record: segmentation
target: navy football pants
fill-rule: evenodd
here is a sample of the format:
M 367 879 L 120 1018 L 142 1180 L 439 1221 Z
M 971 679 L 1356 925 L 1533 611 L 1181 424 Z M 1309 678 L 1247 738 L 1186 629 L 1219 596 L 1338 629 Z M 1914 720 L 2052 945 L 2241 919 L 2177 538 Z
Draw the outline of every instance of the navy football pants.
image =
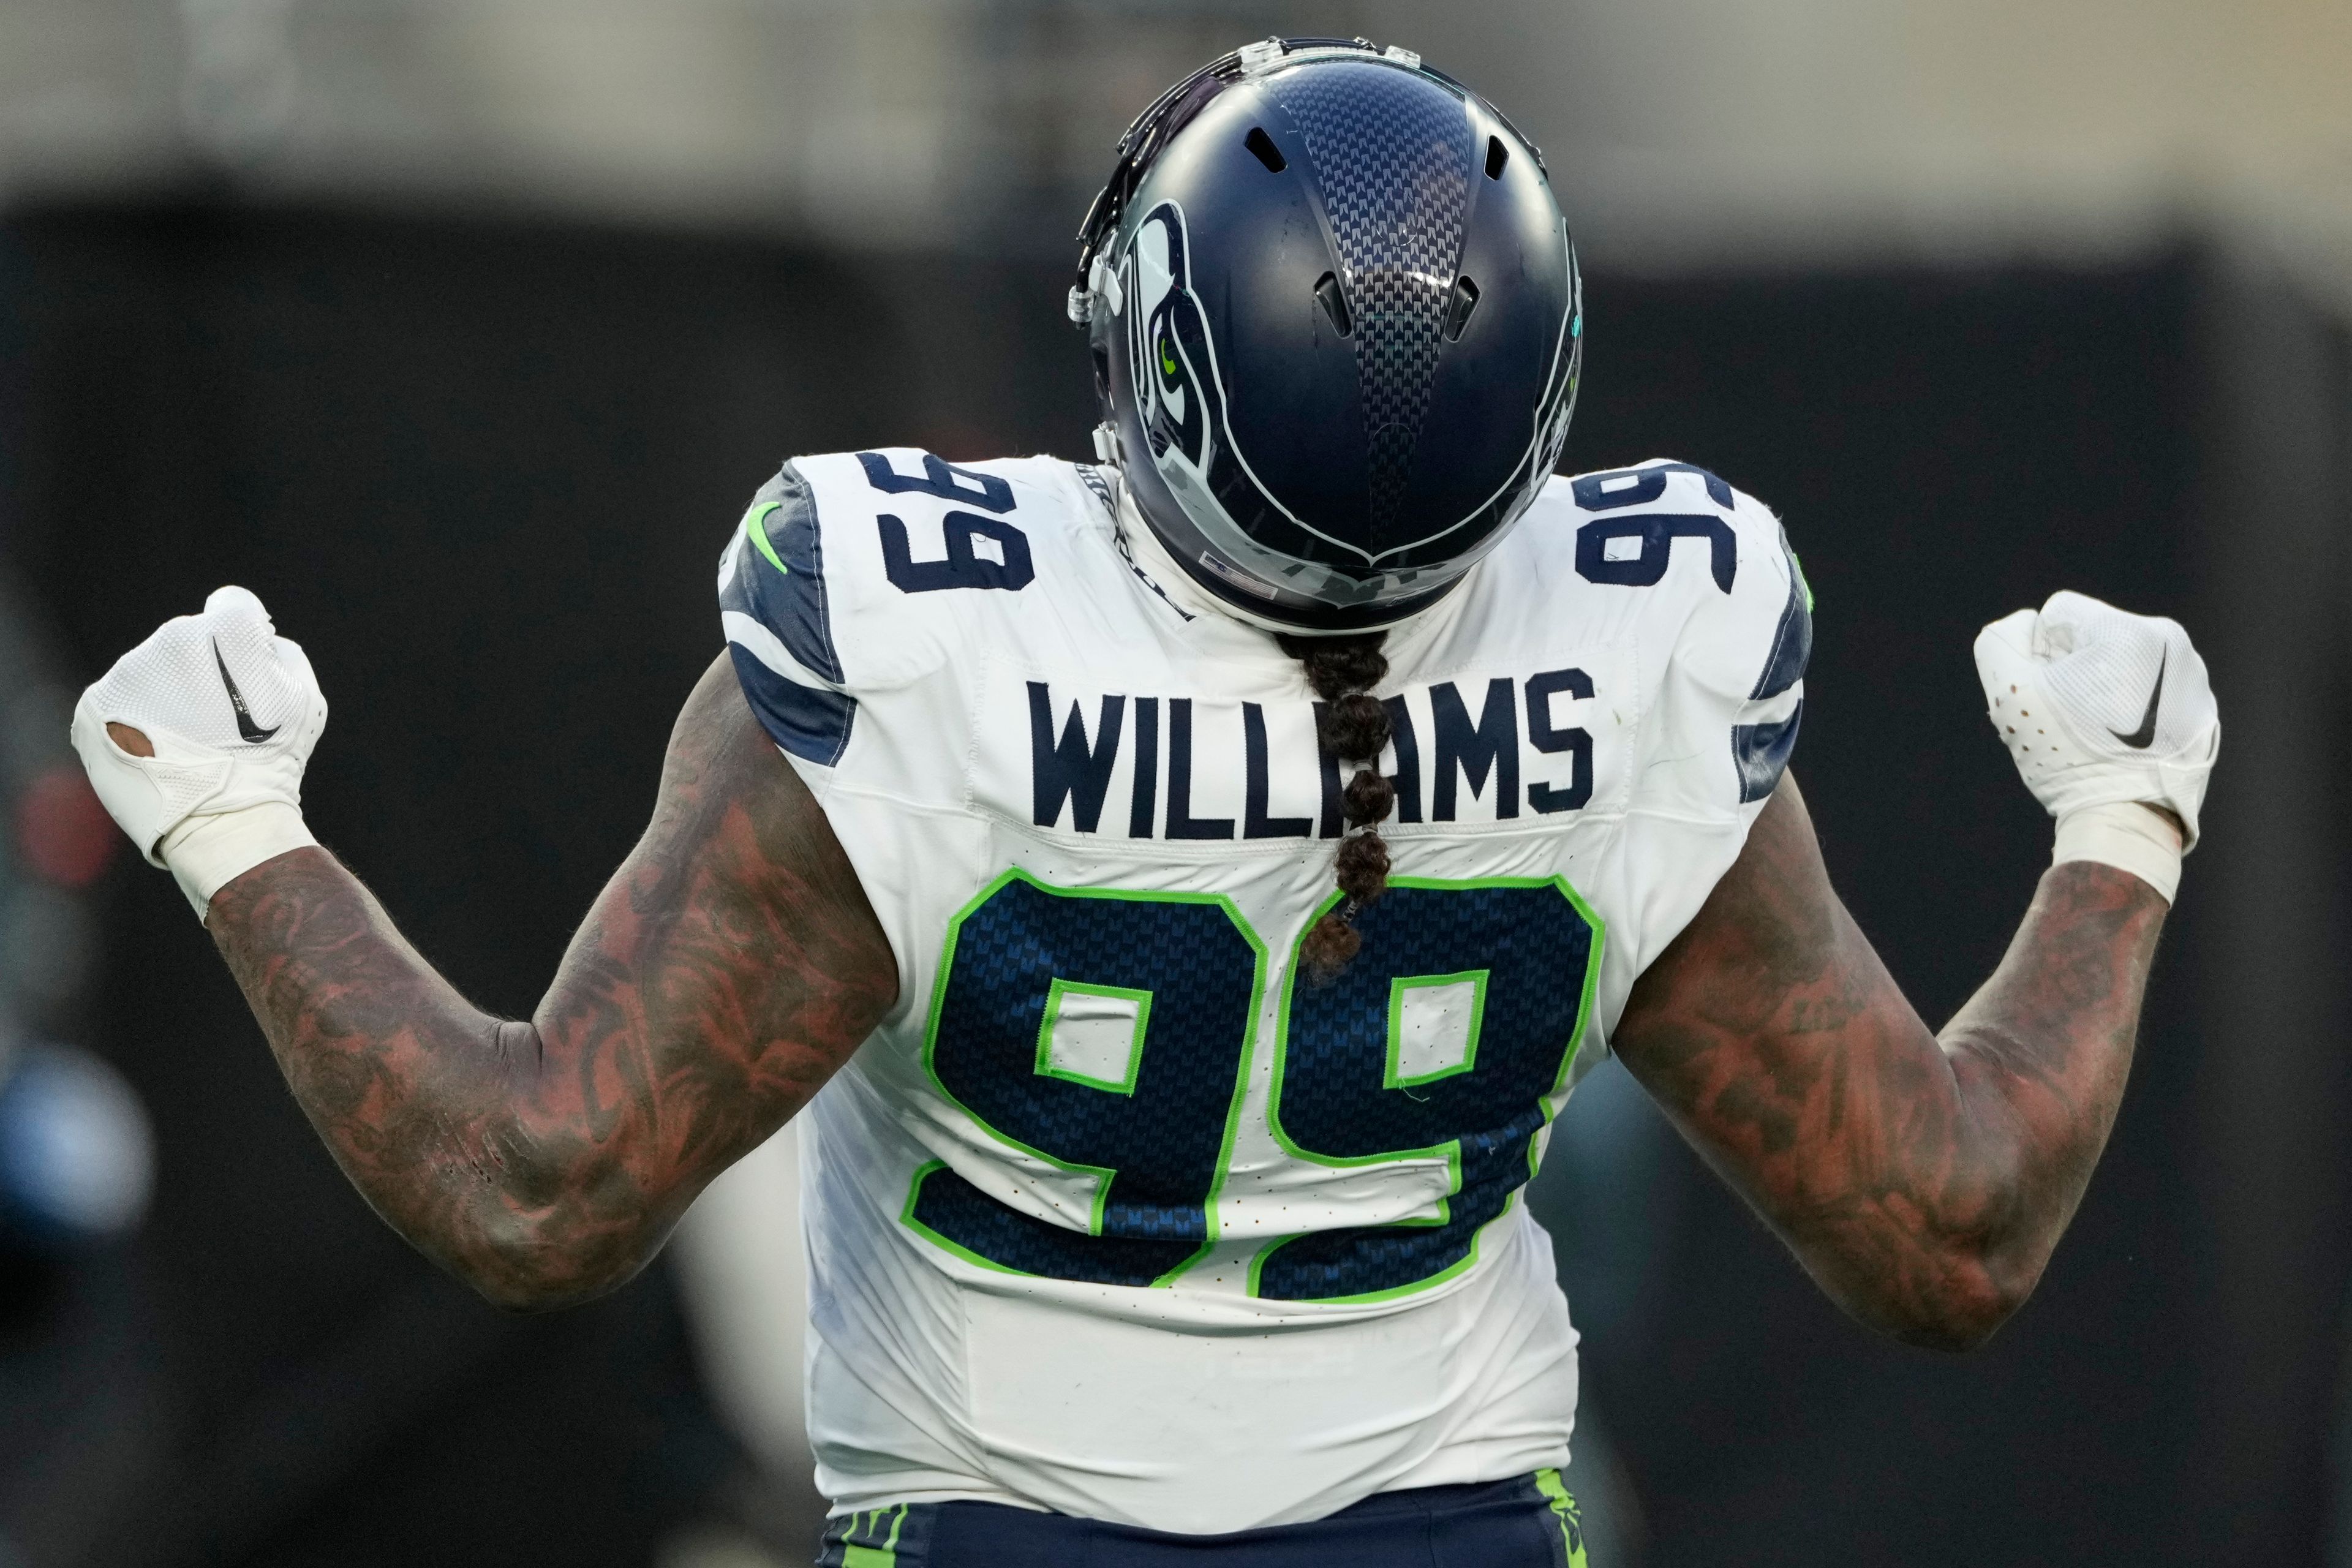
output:
M 1423 1488 L 1378 1494 L 1326 1519 L 1307 1523 L 1206 1536 L 1181 1535 L 976 1501 L 904 1505 L 832 1519 L 818 1568 L 1586 1568 L 1577 1508 L 1555 1470 L 1531 1476 L 1493 1483 Z

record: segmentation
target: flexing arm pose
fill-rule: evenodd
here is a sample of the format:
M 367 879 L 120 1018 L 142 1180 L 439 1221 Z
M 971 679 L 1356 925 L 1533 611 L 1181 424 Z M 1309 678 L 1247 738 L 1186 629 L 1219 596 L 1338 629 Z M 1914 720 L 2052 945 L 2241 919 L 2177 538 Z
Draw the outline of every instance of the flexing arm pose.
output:
M 83 697 L 75 736 L 103 799 L 151 858 L 173 869 L 237 975 L 303 1108 L 370 1203 L 416 1246 L 503 1305 L 560 1306 L 613 1288 L 644 1266 L 699 1188 L 803 1105 L 893 1002 L 898 982 L 889 949 L 822 813 L 752 720 L 722 659 L 694 690 L 673 737 L 654 824 L 593 910 L 531 1023 L 503 1023 L 468 1005 L 406 944 L 357 880 L 310 841 L 296 810 L 300 771 L 325 718 L 308 665 L 242 590 L 223 590 L 202 615 L 170 622 Z M 1697 918 L 1637 983 L 1613 1042 L 1638 1077 L 1841 1303 L 1874 1326 L 1918 1342 L 1958 1347 L 1979 1342 L 2026 1297 L 2081 1196 L 2124 1087 L 2149 961 L 2178 868 L 2179 839 L 2159 805 L 2193 831 L 2217 727 L 2197 657 L 2177 627 L 2066 595 L 1989 629 L 1979 659 L 2013 750 L 2035 790 L 2061 818 L 2061 852 L 2000 971 L 1939 1038 L 1918 1020 L 1830 889 L 1801 798 L 1785 782 Z M 2139 733 L 2103 742 L 2101 696 L 2147 684 L 2082 682 L 2140 663 L 2172 671 L 2172 698 Z
M 1793 781 L 1785 779 L 1699 916 L 1638 981 L 1613 1042 L 1622 1058 L 1695 1146 L 1767 1218 L 1831 1297 L 1861 1320 L 1911 1342 L 1960 1350 L 1983 1342 L 2029 1295 L 2084 1192 L 2116 1112 L 2130 1063 L 2146 979 L 2168 904 L 2145 880 L 2108 866 L 2083 860 L 2052 867 L 1999 969 L 1939 1037 L 1919 1019 L 1830 887 L 1808 814 Z
M 1920 1020 L 1830 887 L 1809 816 L 1792 779 L 1782 783 L 1701 912 L 1636 983 L 1612 1044 L 1695 1147 L 1766 1217 L 1829 1295 L 1862 1321 L 1912 1342 L 1960 1350 L 1980 1343 L 2029 1296 L 2081 1198 L 2110 1131 L 2127 1077 L 2147 974 L 2218 743 L 2219 721 L 2201 661 L 2179 627 L 2064 592 L 1986 628 L 1976 648 L 1990 715 L 2027 782 L 2059 821 L 2058 852 L 2000 967 L 1938 1036 Z
M 115 671 L 77 712 L 77 739 L 109 804 L 146 847 L 161 841 L 254 1010 L 294 1094 L 343 1169 L 380 1215 L 421 1249 L 498 1303 L 523 1309 L 568 1305 L 614 1289 L 646 1265 L 701 1188 L 792 1116 L 855 1049 L 896 995 L 896 967 L 879 927 L 821 811 L 748 711 L 723 656 L 704 674 L 676 723 L 652 824 L 590 911 L 530 1022 L 503 1022 L 469 1005 L 406 943 L 360 881 L 315 845 L 291 847 L 215 889 L 209 870 L 308 837 L 283 796 L 157 828 L 141 782 L 204 765 L 199 750 L 233 752 L 226 730 L 259 731 L 246 705 L 281 721 L 251 760 L 296 778 L 325 713 L 299 648 L 275 638 L 252 595 L 224 589 L 201 616 L 171 622 L 140 653 L 196 650 L 186 709 L 174 710 Z M 199 674 L 214 680 L 207 715 Z M 206 843 L 242 831 L 247 843 Z

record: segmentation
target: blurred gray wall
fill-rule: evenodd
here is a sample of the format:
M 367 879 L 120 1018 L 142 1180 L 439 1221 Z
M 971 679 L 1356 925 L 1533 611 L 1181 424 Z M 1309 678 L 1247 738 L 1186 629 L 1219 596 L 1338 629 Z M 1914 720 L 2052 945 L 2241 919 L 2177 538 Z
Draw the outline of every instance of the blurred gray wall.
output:
M 2344 988 L 2318 986 L 2346 933 L 2339 839 L 2304 829 L 2345 820 L 2340 714 L 2350 359 L 2325 316 L 2352 317 L 2352 5 L 2346 0 L 1466 0 L 1444 7 L 1352 0 L 0 0 L 0 209 L 157 211 L 156 235 L 68 236 L 26 274 L 28 296 L 78 323 L 32 360 L 72 415 L 50 534 L 95 531 L 127 450 L 159 484 L 233 468 L 193 515 L 228 540 L 258 538 L 241 476 L 347 462 L 348 434 L 474 393 L 483 429 L 508 429 L 500 396 L 617 377 L 537 474 L 471 431 L 391 479 L 520 515 L 610 458 L 614 538 L 636 542 L 647 517 L 725 515 L 740 479 L 686 454 L 911 438 L 964 456 L 1001 440 L 1074 450 L 1087 405 L 1051 276 L 1127 117 L 1162 85 L 1236 41 L 1281 30 L 1401 41 L 1487 92 L 1541 143 L 1617 325 L 1611 392 L 1579 415 L 1585 460 L 1688 450 L 1825 529 L 1848 507 L 1853 574 L 1887 527 L 1927 554 L 1971 528 L 2026 551 L 2013 595 L 1938 607 L 1979 618 L 2046 589 L 2056 534 L 2070 573 L 2098 557 L 2080 518 L 2138 510 L 2171 555 L 2110 541 L 2136 593 L 2173 592 L 2231 685 L 2240 841 L 2194 871 L 2176 964 L 2194 981 L 2195 1055 L 2157 1047 L 2065 1268 L 2137 1279 L 2196 1321 L 2159 1342 L 2114 1316 L 2116 1297 L 2062 1288 L 1980 1367 L 1923 1373 L 1801 1300 L 1838 1357 L 1787 1365 L 1867 1370 L 1886 1429 L 1841 1434 L 1822 1452 L 1897 1451 L 1902 1470 L 1969 1466 L 1968 1443 L 2075 1416 L 2042 1438 L 2108 1484 L 2179 1475 L 2198 1519 L 2151 1525 L 2252 1562 L 2304 1561 L 2323 1468 L 2315 1432 L 2352 1432 L 2352 1382 L 2313 1368 L 2340 1347 L 2346 1196 Z M 431 1280 L 362 1325 L 406 1382 L 370 1396 L 347 1345 L 291 1365 L 244 1425 L 188 1421 L 223 1458 L 184 1477 L 142 1531 L 234 1561 L 228 1517 L 261 1490 L 287 1515 L 441 1385 L 527 1356 Z M 387 1279 L 420 1271 L 335 1181 L 257 1058 L 240 1059 L 253 1103 L 275 1107 L 312 1228 Z M 551 1367 L 660 1337 L 619 1311 L 667 1312 L 642 1295 L 533 1341 Z M 2105 1335 L 2151 1399 L 2168 1416 L 2117 1419 L 2063 1348 Z M 395 885 L 395 907 L 456 955 L 491 921 L 454 912 L 473 888 Z M 1835 462 L 1900 473 L 1907 438 L 1920 488 L 1894 518 L 1863 517 Z M 1856 847 L 1903 841 L 1858 767 L 1840 819 Z M 408 380 L 311 383 L 286 366 L 341 364 L 352 337 Z M 194 1189 L 237 1215 L 288 1204 L 265 1162 L 244 1190 Z M 337 227 L 333 208 L 532 222 Z M 157 946 L 213 974 L 173 901 L 157 894 Z M 1908 689 L 1866 702 L 1849 665 L 1848 721 L 1908 722 Z M 1968 1427 L 1916 1389 L 1934 1383 L 2006 1407 Z M 1914 619 L 1919 597 L 1854 593 L 1843 621 Z M 339 1447 L 284 1412 L 329 1396 L 352 1425 Z M 966 383 L 973 363 L 1036 404 L 1016 418 Z M 1759 1279 L 1795 1278 L 1727 1206 Z M 1983 879 L 1889 878 L 1944 903 Z M 2089 341 L 2147 352 L 2067 360 L 2068 322 Z M 2199 241 L 2193 280 L 2161 267 L 2185 236 Z M 1828 757 L 1837 710 L 1825 703 L 1809 754 Z M 2069 1498 L 2023 1516 L 2107 1517 Z M 1955 1450 L 1937 1459 L 1897 1448 L 1923 1432 Z M 288 1324 L 332 1320 L 299 1299 L 278 1304 Z M 197 1084 L 158 1098 L 203 1121 Z M 1990 941 L 2007 913 L 1957 922 Z M 677 470 L 717 487 L 682 500 Z M 137 634 L 110 625 L 85 656 Z M 677 623 L 708 635 L 699 599 Z
M 2322 292 L 2352 302 L 2352 5 L 2327 0 L 1466 0 L 1440 8 L 1370 0 L 0 0 L 0 194 L 181 182 L 196 170 L 264 194 L 391 195 L 785 231 L 855 247 L 1033 251 L 1063 244 L 1125 119 L 1160 86 L 1227 46 L 1271 32 L 1365 34 L 1406 45 L 1486 91 L 1547 147 L 1587 254 L 1608 265 L 2087 255 L 2141 250 L 2187 224 L 2278 254 Z

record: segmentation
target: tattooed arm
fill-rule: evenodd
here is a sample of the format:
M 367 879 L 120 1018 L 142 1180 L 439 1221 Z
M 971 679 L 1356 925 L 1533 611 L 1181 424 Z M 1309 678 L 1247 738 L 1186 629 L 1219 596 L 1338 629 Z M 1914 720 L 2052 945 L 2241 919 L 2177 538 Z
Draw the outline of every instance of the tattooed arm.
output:
M 2108 866 L 2079 860 L 2051 868 L 2000 966 L 1939 1036 L 1921 1022 L 1830 887 L 1809 817 L 1792 778 L 1785 778 L 1754 826 L 1744 851 L 1695 920 L 1635 984 L 1612 1045 L 1695 1148 L 1759 1211 L 1829 1295 L 1860 1320 L 1908 1342 L 1951 1350 L 1979 1345 L 2029 1296 L 2083 1194 L 2110 1131 L 2127 1075 L 2148 967 L 2168 905 L 2144 880 Z
M 573 938 L 550 991 L 530 1022 L 503 1022 L 470 1005 L 407 944 L 364 887 L 322 849 L 300 847 L 246 872 L 214 895 L 206 922 L 259 1020 L 296 1097 L 345 1172 L 380 1215 L 422 1250 L 499 1305 L 536 1309 L 574 1303 L 615 1288 L 646 1265 L 700 1188 L 790 1118 L 847 1058 L 896 997 L 895 961 L 854 873 L 814 801 L 753 720 L 723 655 L 695 687 L 673 733 L 653 821 Z

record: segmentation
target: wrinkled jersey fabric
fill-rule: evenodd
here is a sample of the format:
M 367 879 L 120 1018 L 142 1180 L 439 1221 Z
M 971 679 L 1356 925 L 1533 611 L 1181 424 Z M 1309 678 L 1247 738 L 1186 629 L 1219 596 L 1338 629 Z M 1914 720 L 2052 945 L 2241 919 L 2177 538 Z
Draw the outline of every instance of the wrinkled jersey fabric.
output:
M 1811 630 L 1809 594 L 1771 513 L 1705 471 L 1667 462 L 1550 483 L 1512 535 L 1445 599 L 1386 637 L 1391 888 L 1357 916 L 1362 951 L 1327 985 L 1294 973 L 1299 939 L 1332 900 L 1344 767 L 1323 752 L 1303 668 L 1264 633 L 1213 612 L 1119 533 L 1115 474 L 1045 458 L 955 465 L 898 448 L 795 459 L 760 492 L 720 559 L 722 620 L 746 698 L 826 813 L 891 942 L 902 986 L 893 1011 L 802 1116 L 803 1205 L 811 1272 L 808 1405 L 820 1485 L 840 1512 L 970 1498 L 1192 1534 L 1318 1520 L 1382 1490 L 1498 1480 L 1566 1464 L 1576 1399 L 1575 1338 L 1546 1237 L 1519 1199 L 1575 1081 L 1600 1060 L 1633 981 L 1691 918 L 1739 851 L 1795 741 Z

